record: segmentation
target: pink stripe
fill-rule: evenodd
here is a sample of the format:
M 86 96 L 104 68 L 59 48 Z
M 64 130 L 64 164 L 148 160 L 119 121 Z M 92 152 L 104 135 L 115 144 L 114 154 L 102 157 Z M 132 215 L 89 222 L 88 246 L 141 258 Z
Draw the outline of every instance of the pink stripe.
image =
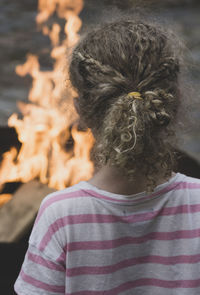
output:
M 195 205 L 184 205 L 172 207 L 168 207 L 161 210 L 140 213 L 138 214 L 132 214 L 128 216 L 116 216 L 112 215 L 94 214 L 85 214 L 66 216 L 62 218 L 58 219 L 53 223 L 50 226 L 41 241 L 39 247 L 40 250 L 43 251 L 52 238 L 53 235 L 59 230 L 67 225 L 81 224 L 86 223 L 98 223 L 96 224 L 103 223 L 132 223 L 141 222 L 153 219 L 159 216 L 166 216 L 180 214 L 189 213 L 200 212 L 200 204 Z
M 80 190 L 73 192 L 69 193 L 65 193 L 59 194 L 59 192 L 54 196 L 49 199 L 41 206 L 40 210 L 36 219 L 36 223 L 38 222 L 41 216 L 46 209 L 48 207 L 54 203 L 60 201 L 67 199 L 74 198 L 88 197 L 88 195 L 102 199 L 107 200 L 113 201 L 121 203 L 129 203 L 133 204 L 138 202 L 138 200 L 136 196 L 134 200 L 131 198 L 126 200 L 122 199 L 117 199 L 102 195 L 92 190 Z M 145 200 L 151 198 L 168 192 L 172 190 L 187 189 L 185 188 L 192 189 L 198 189 L 200 188 L 200 184 L 196 183 L 178 182 L 174 182 L 176 183 L 171 184 L 163 189 L 152 194 L 139 199 L 139 201 Z
M 146 286 L 153 286 L 157 287 L 174 289 L 179 288 L 195 288 L 200 287 L 200 279 L 194 280 L 164 280 L 152 278 L 142 278 L 137 280 L 124 283 L 119 286 L 109 290 L 99 291 L 92 291 L 88 290 L 70 293 L 66 293 L 65 295 L 115 295 L 125 291 L 130 290 L 137 287 Z
M 179 182 L 175 182 L 171 184 L 170 184 L 162 189 L 149 195 L 143 197 L 139 196 L 140 197 L 135 196 L 132 198 L 126 200 L 122 199 L 121 200 L 117 199 L 113 199 L 108 197 L 105 198 L 105 196 L 98 193 L 92 190 L 84 190 L 84 191 L 92 196 L 94 196 L 103 199 L 112 200 L 122 203 L 130 203 L 132 204 L 147 200 L 160 195 L 168 192 L 172 190 L 191 189 L 200 189 L 200 183 L 195 183 Z
M 122 269 L 128 267 L 140 264 L 153 263 L 165 265 L 169 265 L 182 264 L 187 263 L 192 264 L 200 262 L 200 254 L 196 254 L 198 255 L 194 255 L 186 256 L 188 255 L 174 256 L 169 257 L 157 256 L 145 256 L 136 258 L 128 259 L 112 265 L 97 267 L 98 266 L 79 267 L 71 268 L 67 269 L 67 276 L 72 277 L 72 276 L 85 275 L 100 275 L 104 274 L 104 275 L 108 274 L 113 273 Z
M 35 222 L 37 223 L 41 217 L 44 211 L 51 205 L 56 202 L 65 200 L 66 199 L 74 198 L 85 197 L 85 193 L 83 191 L 79 190 L 80 191 L 77 191 L 69 193 L 65 193 L 59 194 L 59 192 L 57 192 L 55 196 L 53 196 L 49 199 L 41 206 Z
M 60 286 L 47 284 L 32 277 L 24 273 L 23 270 L 21 270 L 20 275 L 23 280 L 27 283 L 35 287 L 51 292 L 64 293 L 65 291 L 65 286 Z
M 200 236 L 200 229 L 196 229 L 194 230 L 188 230 L 169 232 L 153 232 L 148 234 L 144 236 L 136 237 L 129 237 L 129 236 L 113 240 L 95 241 L 88 241 L 72 242 L 67 244 L 65 248 L 65 251 L 72 252 L 70 251 L 85 250 L 98 250 L 111 249 L 126 245 L 133 244 L 139 244 L 144 243 L 150 240 L 160 240 L 167 241 L 179 239 L 190 239 L 195 238 Z
M 64 261 L 62 260 L 66 259 L 66 250 L 67 246 L 66 245 L 65 249 L 61 254 L 56 260 L 56 262 L 60 263 L 60 261 Z
M 28 260 L 30 260 L 35 263 L 38 264 L 39 264 L 52 270 L 61 271 L 61 272 L 65 272 L 65 271 L 64 267 L 53 262 L 49 260 L 47 260 L 43 258 L 38 255 L 36 255 L 32 253 L 29 250 L 27 254 L 28 256 Z
M 127 196 L 127 199 L 117 199 L 108 197 L 100 194 L 95 191 L 91 190 L 84 190 L 87 194 L 91 195 L 91 196 L 103 199 L 114 201 L 122 203 L 134 204 L 139 202 L 147 200 L 160 195 L 168 192 L 175 189 L 175 188 L 180 189 L 181 189 L 181 187 L 179 188 L 177 187 L 183 183 L 181 182 L 176 182 L 178 183 L 174 183 L 166 187 L 161 190 L 151 194 L 152 195 L 147 195 L 143 197 L 139 196 L 138 198 L 137 196 L 131 197 L 130 195 L 129 200 Z

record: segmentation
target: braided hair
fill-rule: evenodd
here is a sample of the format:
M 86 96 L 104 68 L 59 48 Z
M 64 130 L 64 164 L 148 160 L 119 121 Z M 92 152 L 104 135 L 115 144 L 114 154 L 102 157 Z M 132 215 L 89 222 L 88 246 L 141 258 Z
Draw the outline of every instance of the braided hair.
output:
M 69 72 L 71 82 L 78 94 L 77 102 L 79 106 L 80 117 L 93 132 L 96 141 L 94 152 L 96 164 L 100 167 L 107 164 L 121 168 L 130 180 L 134 178 L 135 174 L 139 169 L 147 178 L 147 190 L 152 190 L 157 184 L 157 176 L 161 174 L 170 176 L 174 166 L 174 149 L 172 143 L 172 137 L 174 133 L 174 125 L 179 104 L 180 96 L 178 81 L 180 70 L 179 58 L 172 41 L 167 32 L 155 25 L 140 21 L 126 20 L 120 20 L 103 26 L 91 32 L 79 42 L 73 52 Z M 132 99 L 128 94 L 132 91 L 138 91 L 141 96 L 142 100 Z

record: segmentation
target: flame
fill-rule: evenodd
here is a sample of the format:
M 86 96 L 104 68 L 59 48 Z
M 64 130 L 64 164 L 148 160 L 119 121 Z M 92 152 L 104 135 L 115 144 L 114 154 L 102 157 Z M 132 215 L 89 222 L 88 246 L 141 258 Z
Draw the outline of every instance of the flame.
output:
M 52 46 L 51 56 L 54 60 L 53 70 L 49 71 L 41 71 L 38 56 L 29 54 L 25 63 L 16 67 L 16 73 L 22 77 L 28 74 L 33 78 L 32 87 L 29 93 L 29 103 L 18 102 L 18 106 L 22 114 L 22 119 L 15 113 L 8 119 L 8 125 L 15 128 L 22 146 L 19 152 L 14 148 L 4 154 L 0 170 L 0 188 L 7 182 L 20 181 L 27 182 L 35 178 L 39 178 L 40 182 L 48 184 L 51 188 L 61 189 L 74 184 L 80 181 L 89 179 L 93 173 L 93 166 L 90 160 L 90 151 L 93 145 L 94 140 L 90 130 L 84 132 L 79 130 L 75 123 L 78 117 L 74 110 L 72 100 L 74 94 L 68 83 L 66 86 L 66 72 L 63 67 L 67 68 L 66 56 L 66 52 L 70 52 L 79 39 L 78 33 L 82 24 L 78 15 L 83 7 L 83 0 L 39 0 L 38 6 L 39 10 L 36 21 L 44 34 L 49 36 Z M 58 23 L 54 23 L 50 29 L 45 23 L 55 13 L 66 21 L 64 28 L 65 37 L 62 41 L 60 36 L 62 29 Z M 74 142 L 74 148 L 66 151 L 65 145 L 71 136 Z

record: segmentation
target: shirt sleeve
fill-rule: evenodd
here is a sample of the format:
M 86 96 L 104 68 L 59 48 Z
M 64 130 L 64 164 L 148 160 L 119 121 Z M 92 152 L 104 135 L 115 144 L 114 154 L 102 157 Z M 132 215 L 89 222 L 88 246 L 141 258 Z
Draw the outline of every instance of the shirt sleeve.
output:
M 48 201 L 44 200 L 41 205 L 29 241 L 29 246 L 19 275 L 14 286 L 15 292 L 19 295 L 52 295 L 65 294 L 65 260 L 63 256 L 63 251 L 62 243 L 59 239 L 59 233 L 56 226 L 57 222 L 56 214 L 53 206 L 48 206 Z M 63 259 L 59 258 L 63 257 Z

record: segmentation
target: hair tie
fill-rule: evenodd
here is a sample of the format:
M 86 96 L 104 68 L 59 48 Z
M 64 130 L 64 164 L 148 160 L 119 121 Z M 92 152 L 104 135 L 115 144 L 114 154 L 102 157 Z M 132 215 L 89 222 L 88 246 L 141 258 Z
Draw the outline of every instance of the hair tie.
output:
M 128 93 L 128 96 L 132 98 L 141 100 L 142 98 L 141 94 L 138 92 L 132 92 Z

